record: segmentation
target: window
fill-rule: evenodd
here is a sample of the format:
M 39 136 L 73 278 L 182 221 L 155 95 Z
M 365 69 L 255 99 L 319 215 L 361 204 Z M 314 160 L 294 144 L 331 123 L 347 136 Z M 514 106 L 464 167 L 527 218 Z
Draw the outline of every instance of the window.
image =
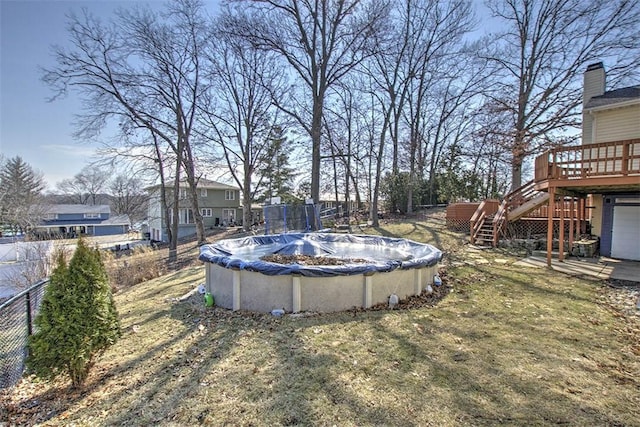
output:
M 235 225 L 235 209 L 223 209 L 223 225 Z
M 187 195 L 187 190 L 184 188 L 180 188 L 179 193 L 179 198 L 182 199 L 186 199 Z
M 202 216 L 205 217 L 212 217 L 212 209 L 210 208 L 202 208 L 201 211 Z
M 207 197 L 207 190 L 208 189 L 204 188 L 200 190 L 200 193 L 201 197 Z
M 101 214 L 99 213 L 85 213 L 84 216 L 85 219 L 99 219 L 101 216 Z
M 235 200 L 235 191 L 233 190 L 225 190 L 225 200 Z
M 44 219 L 47 220 L 54 220 L 58 219 L 58 214 L 56 213 L 46 213 Z
M 191 209 L 187 209 L 185 208 L 179 210 L 179 224 L 192 224 L 194 223 L 193 212 Z

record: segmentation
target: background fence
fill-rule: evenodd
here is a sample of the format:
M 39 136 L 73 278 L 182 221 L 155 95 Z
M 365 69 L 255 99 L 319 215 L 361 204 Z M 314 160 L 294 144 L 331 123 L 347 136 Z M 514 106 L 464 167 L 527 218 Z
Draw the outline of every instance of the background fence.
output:
M 0 305 L 0 388 L 12 387 L 21 377 L 24 371 L 28 336 L 33 333 L 35 315 L 39 309 L 48 279 L 39 282 L 28 289 L 16 295 Z
M 265 234 L 273 234 L 293 232 L 302 232 L 319 231 L 322 227 L 318 210 L 314 204 L 296 205 L 277 204 L 279 205 L 268 205 L 263 208 L 265 224 Z

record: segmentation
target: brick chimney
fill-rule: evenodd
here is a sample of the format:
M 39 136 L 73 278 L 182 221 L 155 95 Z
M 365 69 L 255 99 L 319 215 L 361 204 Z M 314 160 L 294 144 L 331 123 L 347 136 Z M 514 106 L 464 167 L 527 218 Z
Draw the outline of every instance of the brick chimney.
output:
M 582 142 L 585 144 L 593 143 L 593 118 L 591 114 L 587 113 L 584 109 L 587 104 L 592 97 L 602 95 L 605 93 L 606 83 L 606 73 L 602 62 L 601 62 L 588 65 L 588 66 L 584 74 L 583 87 Z

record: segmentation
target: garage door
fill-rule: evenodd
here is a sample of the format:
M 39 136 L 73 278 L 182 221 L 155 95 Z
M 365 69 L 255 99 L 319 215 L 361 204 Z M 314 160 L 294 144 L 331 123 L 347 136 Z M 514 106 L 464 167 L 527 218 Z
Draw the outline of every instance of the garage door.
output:
M 640 206 L 633 206 L 615 205 L 613 211 L 613 223 L 611 249 L 611 257 L 632 260 L 640 260 Z

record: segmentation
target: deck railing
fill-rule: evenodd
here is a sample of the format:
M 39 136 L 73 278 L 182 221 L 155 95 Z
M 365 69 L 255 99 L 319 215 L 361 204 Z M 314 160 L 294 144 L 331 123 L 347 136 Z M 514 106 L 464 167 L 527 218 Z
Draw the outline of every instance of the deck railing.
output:
M 626 140 L 576 146 L 555 148 L 535 158 L 535 181 L 537 182 L 549 179 L 567 180 L 619 176 L 640 175 L 640 139 Z

